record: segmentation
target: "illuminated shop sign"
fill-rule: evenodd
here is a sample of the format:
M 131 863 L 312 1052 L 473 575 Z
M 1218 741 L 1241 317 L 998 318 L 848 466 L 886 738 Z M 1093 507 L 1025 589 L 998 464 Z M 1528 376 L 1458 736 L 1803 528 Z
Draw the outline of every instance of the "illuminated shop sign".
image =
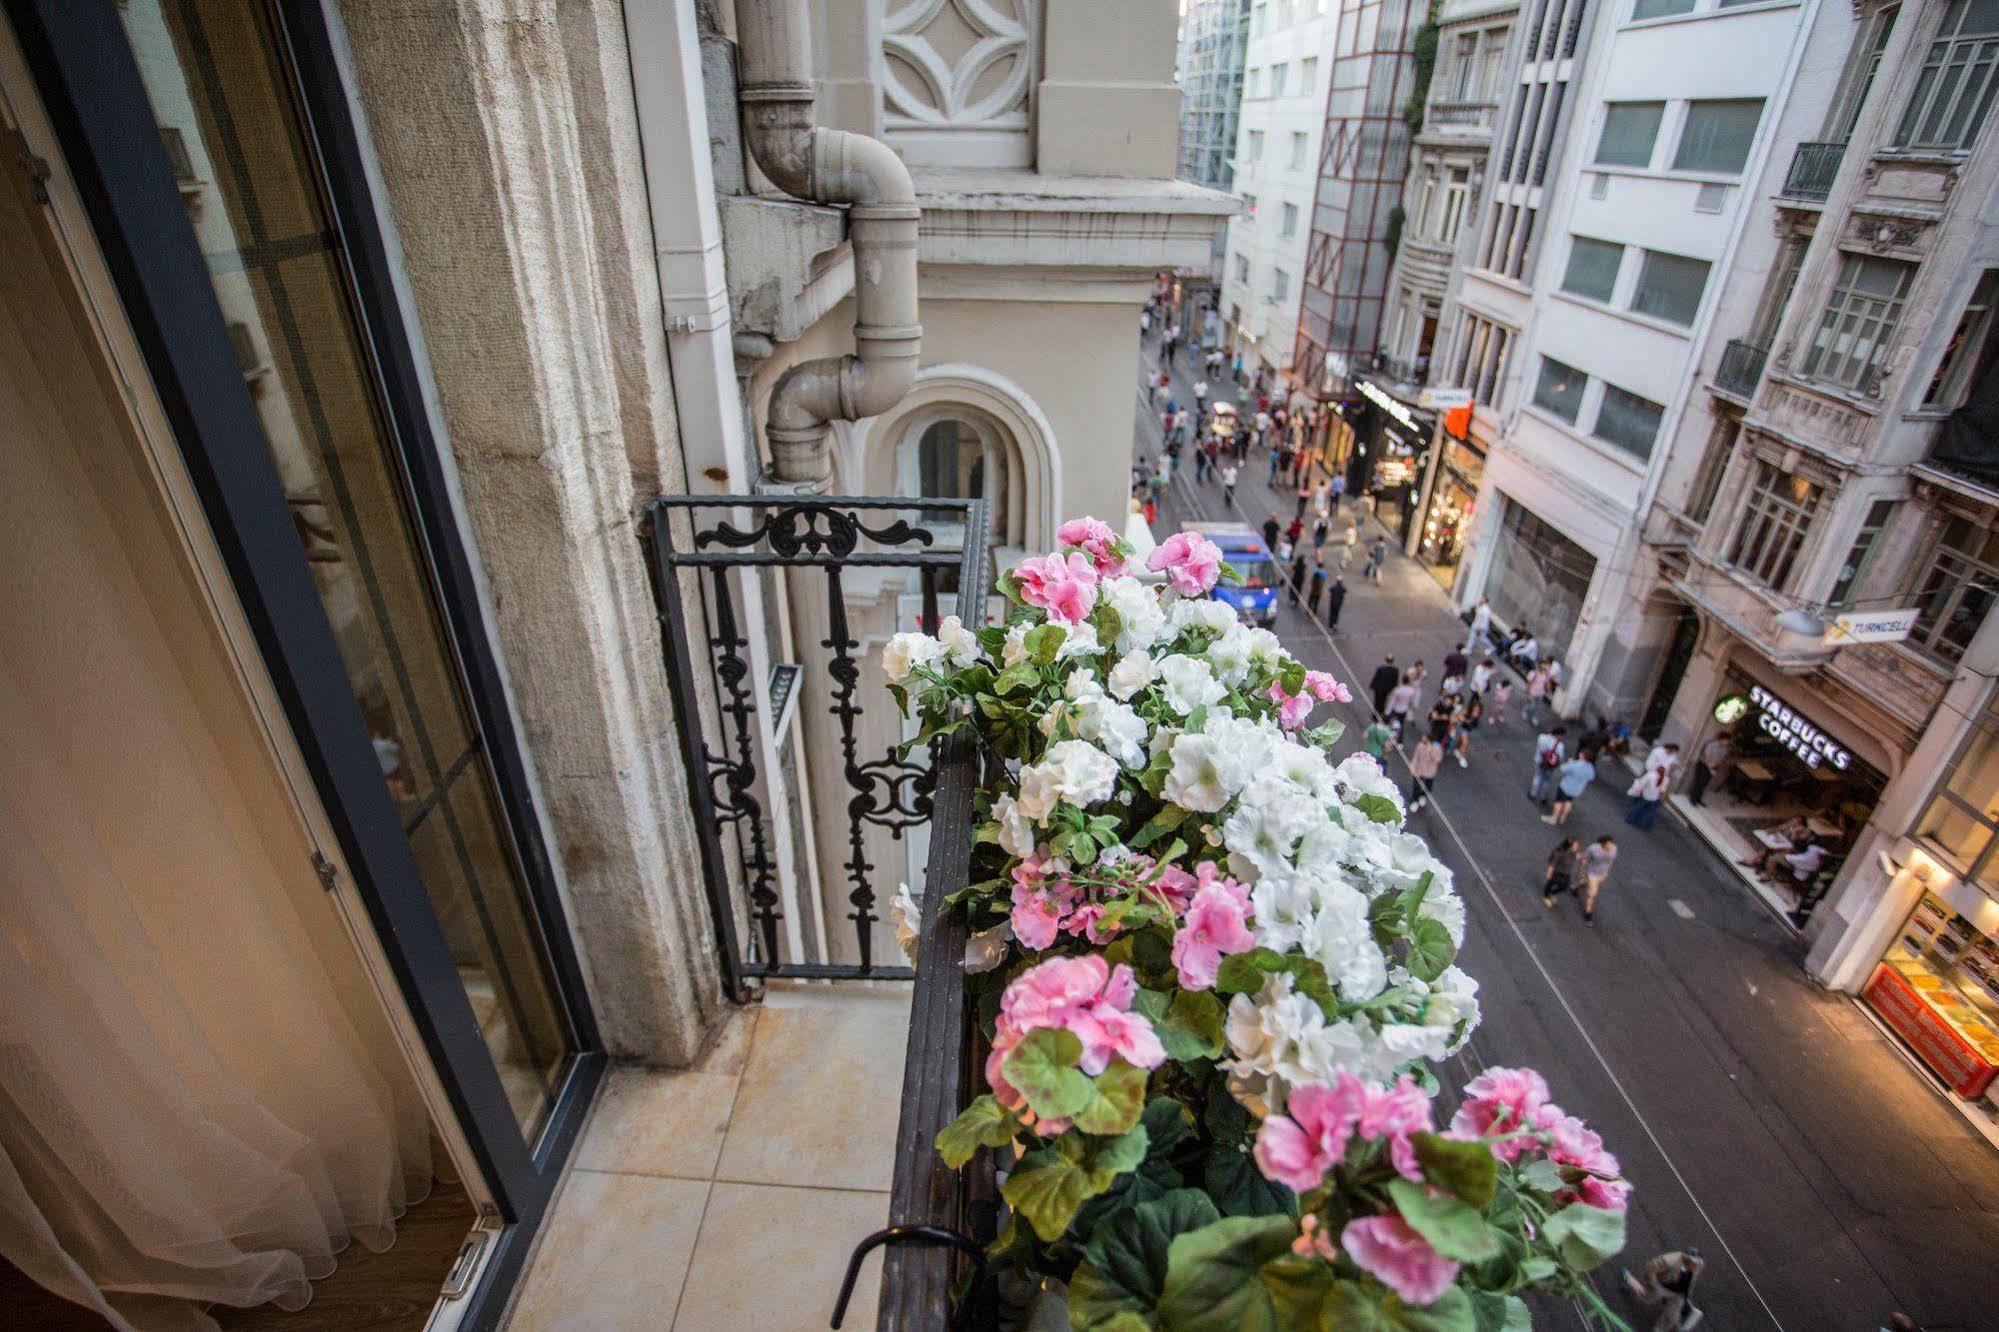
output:
M 1760 685 L 1751 685 L 1748 695 L 1734 694 L 1725 696 L 1716 703 L 1713 713 L 1716 720 L 1724 725 L 1733 725 L 1754 711 L 1759 729 L 1790 751 L 1811 769 L 1827 764 L 1840 771 L 1848 770 L 1854 759 L 1849 751 Z
M 1393 419 L 1412 431 L 1422 431 L 1413 414 L 1407 406 L 1382 390 L 1371 381 L 1362 378 L 1355 385 L 1357 392 L 1380 408 Z

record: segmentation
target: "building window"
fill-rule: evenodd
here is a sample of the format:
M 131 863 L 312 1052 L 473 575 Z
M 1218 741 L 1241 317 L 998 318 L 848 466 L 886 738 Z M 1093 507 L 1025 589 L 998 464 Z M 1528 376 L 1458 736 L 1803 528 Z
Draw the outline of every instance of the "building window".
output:
M 1615 288 L 1625 247 L 1619 244 L 1576 235 L 1572 240 L 1568 263 L 1562 282 L 1562 290 L 1608 304 Z
M 1916 266 L 1903 261 L 1845 253 L 1819 325 L 1810 344 L 1802 368 L 1804 375 L 1863 393 L 1872 393 L 1886 367 L 1906 296 Z
M 1829 606 L 1836 608 L 1851 607 L 1855 591 L 1895 508 L 1894 500 L 1877 500 L 1871 505 L 1839 571 L 1827 599 Z
M 1690 102 L 1673 163 L 1674 169 L 1732 175 L 1742 172 L 1753 143 L 1763 104 L 1762 99 L 1727 99 Z
M 1664 413 L 1662 405 L 1607 383 L 1598 410 L 1594 432 L 1595 437 L 1643 460 L 1649 457 Z
M 1251 68 L 1246 74 L 1243 86 L 1243 99 L 1252 100 L 1259 96 L 1259 89 L 1262 72 L 1261 68 Z
M 1769 463 L 1758 462 L 1728 561 L 1753 580 L 1782 591 L 1793 570 L 1821 496 L 1820 488 L 1803 478 L 1785 472 Z
M 1453 376 L 1456 385 L 1470 389 L 1476 402 L 1494 403 L 1499 380 L 1502 374 L 1511 331 L 1476 315 L 1466 313 Z
M 1454 245 L 1460 233 L 1468 201 L 1469 167 L 1452 167 L 1447 170 L 1440 212 L 1433 230 L 1434 239 L 1445 245 Z
M 1917 823 L 1915 834 L 1929 842 L 1956 871 L 1969 875 L 1990 892 L 1995 882 L 1988 853 L 1999 825 L 1999 700 L 1993 701 L 1979 717 Z
M 1684 326 L 1691 326 L 1699 307 L 1711 266 L 1705 261 L 1646 249 L 1631 304 L 1632 311 Z
M 1235 261 L 1236 280 L 1240 283 L 1247 284 L 1250 279 L 1250 268 L 1249 261 L 1246 256 L 1238 255 Z
M 1688 513 L 1695 521 L 1705 524 L 1733 456 L 1740 431 L 1740 418 L 1724 416 L 1717 419 L 1691 488 Z
M 1999 533 L 1954 515 L 1947 522 L 1929 566 L 1920 583 L 1917 601 L 1919 615 L 1910 642 L 1949 662 L 1960 659 L 1999 593 Z
M 1577 421 L 1588 380 L 1583 371 L 1543 355 L 1533 400 L 1534 404 L 1572 425 Z
M 1252 162 L 1260 161 L 1262 156 L 1264 139 L 1264 132 L 1252 130 L 1247 132 L 1247 159 Z
M 1253 221 L 1257 214 L 1258 199 L 1256 195 L 1245 193 L 1242 197 L 1244 205 L 1243 217 Z
M 1987 270 L 1982 276 L 1964 310 L 1925 393 L 1922 405 L 1926 410 L 1951 411 L 1960 404 L 1976 367 L 1983 359 L 1992 324 L 1993 304 L 1999 293 L 1999 270 Z
M 1825 135 L 1828 141 L 1844 143 L 1848 140 L 1876 77 L 1899 10 L 1899 5 L 1889 4 L 1879 9 L 1868 19 L 1861 38 L 1852 49 L 1839 96 L 1827 121 Z
M 1694 0 L 1635 0 L 1631 20 L 1637 21 L 1691 12 L 1694 7 Z
M 1310 56 L 1302 61 L 1300 71 L 1300 94 L 1309 96 L 1316 87 L 1319 58 Z
M 1290 277 L 1286 271 L 1280 268 L 1273 271 L 1273 281 L 1272 298 L 1276 301 L 1282 301 L 1288 297 Z
M 1925 57 L 1916 88 L 1894 139 L 1894 147 L 1915 150 L 1967 152 L 1976 141 L 1999 87 L 1999 7 L 1990 0 L 1947 0 L 1938 32 Z
M 1598 164 L 1649 167 L 1665 106 L 1664 102 L 1614 102 L 1607 104 L 1605 118 L 1594 161 Z
M 1279 63 L 1271 68 L 1271 79 L 1270 96 L 1274 98 L 1285 96 L 1288 74 L 1288 65 Z
M 1296 233 L 1299 216 L 1299 211 L 1296 205 L 1289 203 L 1282 204 L 1280 235 L 1287 238 L 1293 237 Z
M 1469 101 L 1474 97 L 1477 68 L 1477 50 L 1479 34 L 1474 31 L 1458 34 L 1454 44 L 1454 53 L 1447 86 L 1451 100 Z

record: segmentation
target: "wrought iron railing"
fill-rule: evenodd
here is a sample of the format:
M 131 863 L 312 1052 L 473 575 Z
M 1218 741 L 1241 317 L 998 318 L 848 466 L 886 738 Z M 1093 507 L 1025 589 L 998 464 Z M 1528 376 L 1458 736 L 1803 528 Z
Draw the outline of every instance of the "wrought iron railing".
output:
M 1725 344 L 1713 381 L 1716 388 L 1745 400 L 1753 397 L 1764 370 L 1769 349 L 1742 339 L 1732 339 Z
M 1836 179 L 1846 145 L 1844 141 L 1834 142 L 1803 142 L 1797 145 L 1785 182 L 1780 192 L 1783 197 L 1805 201 L 1822 202 L 1826 200 Z

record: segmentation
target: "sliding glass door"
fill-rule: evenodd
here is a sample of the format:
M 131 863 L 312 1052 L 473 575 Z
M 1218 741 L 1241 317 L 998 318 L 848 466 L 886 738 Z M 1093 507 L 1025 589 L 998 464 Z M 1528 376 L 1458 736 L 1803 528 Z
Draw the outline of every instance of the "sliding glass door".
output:
M 215 533 L 355 878 L 504 1217 L 523 1236 L 538 1221 L 601 1064 L 476 586 L 396 285 L 384 211 L 368 191 L 366 160 L 327 16 L 317 4 L 237 0 L 6 0 Z

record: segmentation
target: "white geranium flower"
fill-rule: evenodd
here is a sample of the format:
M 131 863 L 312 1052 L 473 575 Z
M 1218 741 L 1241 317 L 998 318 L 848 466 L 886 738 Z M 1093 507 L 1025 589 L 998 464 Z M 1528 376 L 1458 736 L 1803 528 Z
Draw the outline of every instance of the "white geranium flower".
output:
M 1081 740 L 1065 740 L 1052 744 L 1041 762 L 1022 770 L 1017 800 L 1020 810 L 1037 825 L 1045 825 L 1059 803 L 1088 806 L 1108 798 L 1114 788 L 1119 769 L 1117 762 L 1097 746 Z
M 1230 799 L 1230 791 L 1223 783 L 1216 766 L 1216 742 L 1212 737 L 1202 734 L 1182 734 L 1172 741 L 1172 764 L 1164 781 L 1163 794 L 1166 800 L 1195 812 L 1212 813 L 1220 811 Z
M 1288 741 L 1275 747 L 1269 767 L 1272 772 L 1310 795 L 1323 804 L 1332 804 L 1338 799 L 1338 784 L 1332 764 L 1324 752 L 1313 746 Z
M 1067 631 L 1056 654 L 1057 662 L 1084 656 L 1094 655 L 1102 650 L 1094 625 L 1086 620 L 1067 626 Z
M 1381 992 L 1387 982 L 1387 962 L 1374 940 L 1368 916 L 1368 898 L 1344 883 L 1321 884 L 1320 903 L 1305 950 L 1325 967 L 1328 976 L 1348 1002 L 1363 1002 Z
M 1270 765 L 1271 759 L 1278 747 L 1286 742 L 1277 728 L 1270 724 L 1232 716 L 1218 709 L 1208 720 L 1203 732 L 1217 740 L 1216 763 L 1230 794 L 1237 794 Z
M 1098 586 L 1099 603 L 1107 605 L 1116 612 L 1121 623 L 1121 630 L 1113 645 L 1118 652 L 1127 653 L 1147 649 L 1157 642 L 1167 628 L 1167 616 L 1154 590 L 1136 578 L 1122 576 L 1102 580 Z
M 1450 1033 L 1443 1057 L 1457 1053 L 1468 1041 L 1481 1020 L 1481 1010 L 1476 980 L 1454 964 L 1446 968 L 1443 974 L 1431 985 L 1426 1013 L 1426 1025 L 1441 1028 Z
M 1237 622 L 1228 627 L 1206 650 L 1204 655 L 1217 677 L 1232 687 L 1241 685 L 1247 676 L 1252 657 L 1252 642 L 1247 628 Z
M 1028 818 L 1013 795 L 1003 794 L 994 800 L 991 812 L 999 827 L 998 844 L 1009 855 L 1023 857 L 1033 854 L 1037 845 L 1033 821 Z
M 978 661 L 981 655 L 981 648 L 975 633 L 964 625 L 960 617 L 956 615 L 948 615 L 942 620 L 937 637 L 954 668 L 962 669 L 968 667 Z
M 921 633 L 903 632 L 892 635 L 884 646 L 881 662 L 890 683 L 900 683 L 915 670 L 932 664 L 943 658 L 947 647 L 936 638 Z
M 1126 702 L 1136 693 L 1158 677 L 1158 666 L 1144 650 L 1133 650 L 1125 653 L 1110 671 L 1108 678 L 1109 693 Z
M 1181 715 L 1188 715 L 1198 708 L 1212 706 L 1226 697 L 1227 691 L 1205 661 L 1182 654 L 1171 654 L 1157 664 L 1167 705 Z
M 1025 635 L 1032 626 L 1025 622 L 1018 622 L 1007 629 L 1001 652 L 1002 667 L 1010 667 L 1027 659 L 1027 651 L 1024 644 Z
M 1436 920 L 1444 926 L 1455 947 L 1462 947 L 1466 928 L 1466 909 L 1462 899 L 1453 889 L 1450 871 L 1439 863 L 1436 868 L 1436 875 L 1425 895 L 1419 910 L 1420 915 Z
M 1222 827 L 1223 843 L 1231 853 L 1231 865 L 1241 878 L 1252 866 L 1258 875 L 1275 873 L 1289 867 L 1299 842 L 1315 825 L 1328 821 L 1322 805 L 1281 779 L 1258 775 L 1245 786 L 1236 807 Z
M 894 930 L 897 944 L 912 966 L 916 960 L 917 942 L 920 936 L 920 909 L 907 882 L 900 882 L 889 904 L 889 914 Z
M 1240 622 L 1233 608 L 1223 602 L 1206 598 L 1176 600 L 1167 612 L 1168 623 L 1173 630 L 1179 633 L 1191 628 L 1204 628 L 1224 632 Z
M 1084 737 L 1098 743 L 1127 768 L 1143 768 L 1147 761 L 1147 725 L 1141 716 L 1127 705 L 1105 697 L 1083 708 L 1079 730 Z
M 1377 1081 L 1385 1080 L 1378 1068 L 1381 1061 L 1375 1050 L 1378 1044 L 1372 1028 L 1362 1021 L 1348 1019 L 1321 1026 L 1301 1041 L 1287 1072 L 1287 1081 L 1294 1084 L 1331 1084 L 1343 1070 Z
M 1285 953 L 1303 944 L 1314 926 L 1318 905 L 1318 896 L 1311 884 L 1294 869 L 1261 876 L 1251 888 L 1251 902 L 1254 920 L 1253 931 L 1258 945 Z
M 1281 641 L 1275 633 L 1267 629 L 1258 627 L 1245 627 L 1243 631 L 1244 639 L 1249 657 L 1254 662 L 1271 667 L 1279 666 L 1289 659 L 1289 654 L 1283 649 Z
M 1338 765 L 1335 771 L 1337 777 L 1346 789 L 1350 798 L 1362 795 L 1377 795 L 1389 800 L 1396 806 L 1398 827 L 1404 808 L 1402 794 L 1396 785 L 1386 774 L 1377 760 L 1363 751 L 1350 755 Z

